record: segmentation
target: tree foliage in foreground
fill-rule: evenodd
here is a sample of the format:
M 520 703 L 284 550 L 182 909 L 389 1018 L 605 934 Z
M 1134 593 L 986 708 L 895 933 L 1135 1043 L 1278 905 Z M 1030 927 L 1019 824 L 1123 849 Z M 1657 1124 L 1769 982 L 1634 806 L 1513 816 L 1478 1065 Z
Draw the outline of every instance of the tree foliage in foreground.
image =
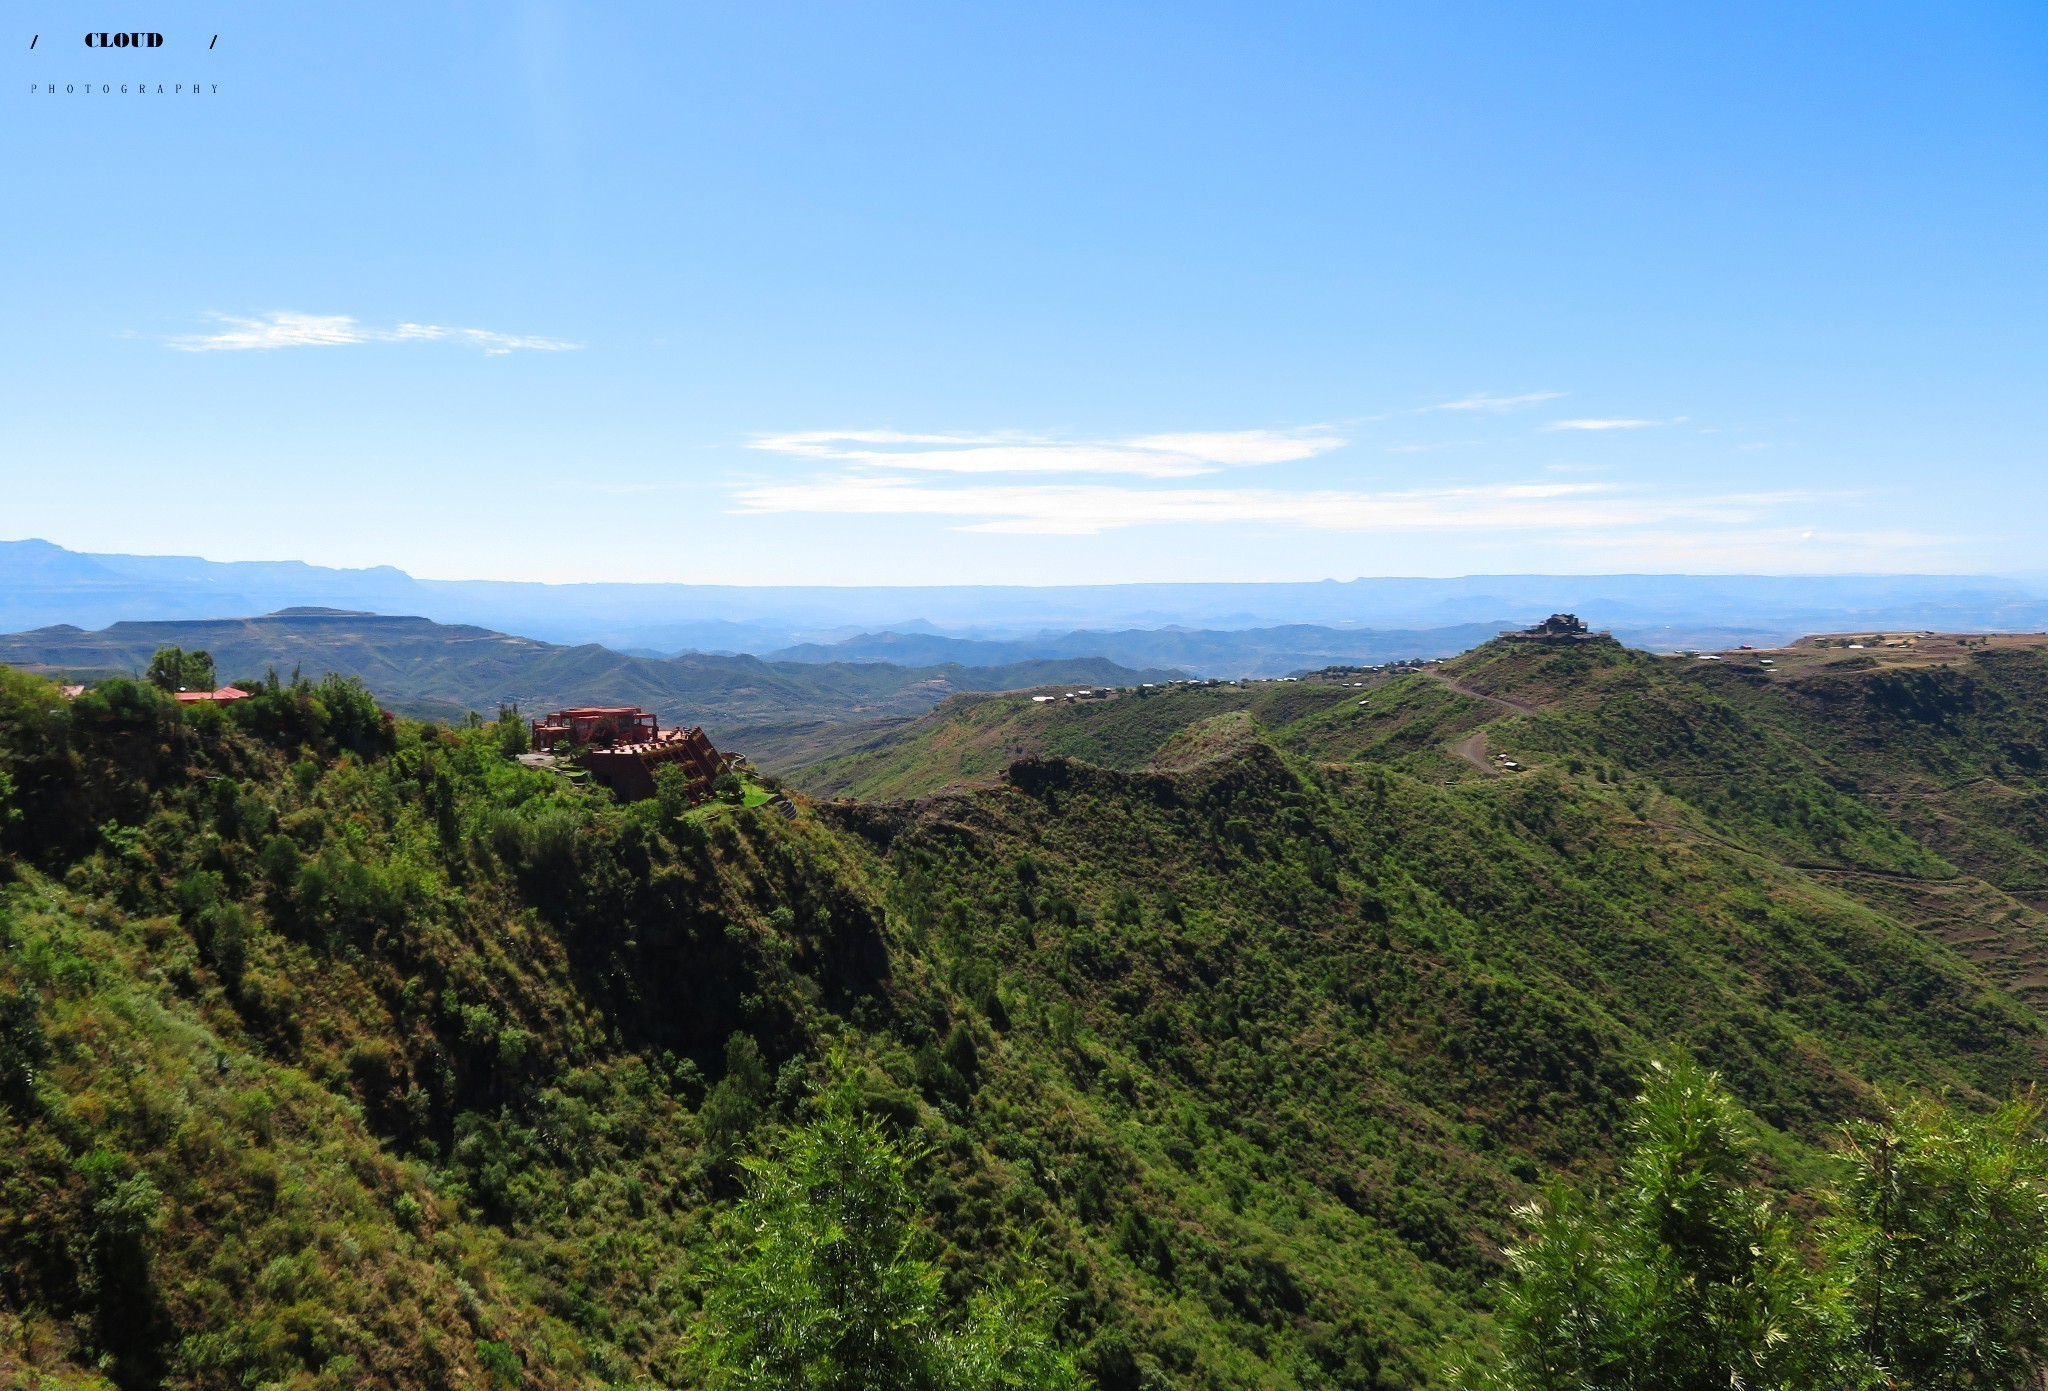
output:
M 185 651 L 177 646 L 164 646 L 156 651 L 145 675 L 145 680 L 168 693 L 182 690 L 209 691 L 216 688 L 215 662 L 210 653 L 204 650 Z
M 814 1119 L 785 1133 L 770 1156 L 746 1161 L 749 1191 L 730 1216 L 716 1279 L 707 1298 L 703 1349 L 710 1385 L 741 1391 L 1074 1391 L 1085 1385 L 1069 1355 L 1055 1348 L 1050 1331 L 1056 1303 L 1049 1287 L 1035 1277 L 981 1294 L 957 1320 L 943 1310 L 939 1269 L 925 1256 L 923 1234 L 910 1217 L 908 1171 L 913 1159 L 866 1113 L 857 1075 L 841 1064 L 834 1079 L 819 1091 Z
M 1599 1200 L 1564 1191 L 1521 1210 L 1532 1234 L 1509 1254 L 1516 1278 L 1502 1299 L 1503 1366 L 1488 1382 L 1500 1391 L 1687 1391 L 1914 1388 L 1918 1391 L 2035 1387 L 2048 1363 L 2048 1146 L 2038 1138 L 2039 1103 L 2018 1100 L 1986 1116 L 1966 1116 L 1927 1102 L 1892 1108 L 1883 1120 L 1847 1126 L 1841 1181 L 1818 1200 L 1823 1212 L 1811 1238 L 1756 1185 L 1747 1119 L 1713 1074 L 1682 1064 L 1656 1069 L 1634 1107 L 1632 1148 L 1617 1191 Z

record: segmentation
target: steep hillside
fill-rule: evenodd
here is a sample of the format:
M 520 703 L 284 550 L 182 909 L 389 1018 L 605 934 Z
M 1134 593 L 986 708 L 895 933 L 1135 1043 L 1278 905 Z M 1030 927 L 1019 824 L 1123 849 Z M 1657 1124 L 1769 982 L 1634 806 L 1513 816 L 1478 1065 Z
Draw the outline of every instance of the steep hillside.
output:
M 1921 639 L 1849 653 L 1838 638 L 1769 653 L 1734 652 L 1711 661 L 1652 657 L 1603 642 L 1560 647 L 1491 643 L 1457 660 L 1401 674 L 1331 678 L 1199 687 L 1049 707 L 1013 698 L 958 698 L 920 719 L 825 752 L 788 775 L 819 795 L 888 796 L 996 780 L 1009 756 L 1065 752 L 1113 767 L 1137 768 L 1178 728 L 1226 708 L 1260 716 L 1277 746 L 1311 760 L 1393 766 L 1430 781 L 1457 783 L 1504 775 L 1499 758 L 1514 758 L 1523 772 L 1657 793 L 1687 812 L 1671 834 L 1719 842 L 1829 883 L 1938 936 L 2024 996 L 2048 1001 L 2048 640 L 2015 638 Z
M 980 702 L 1090 743 L 1095 762 L 1049 752 L 1013 761 L 1003 782 L 895 804 L 623 808 L 504 758 L 493 731 L 384 723 L 366 693 L 337 680 L 195 713 L 121 682 L 65 705 L 38 679 L 0 671 L 0 767 L 10 879 L 0 902 L 0 1364 L 73 1386 L 578 1386 L 688 1384 L 708 1222 L 733 1196 L 737 1161 L 799 1107 L 829 1045 L 851 1052 L 875 1111 L 923 1134 L 920 1203 L 949 1284 L 967 1293 L 1035 1249 L 1070 1300 L 1062 1331 L 1100 1387 L 1421 1387 L 1489 1342 L 1484 1292 L 1520 1197 L 1551 1173 L 1602 1171 L 1630 1076 L 1653 1053 L 1684 1046 L 1721 1069 L 1772 1127 L 1772 1164 L 1795 1175 L 1874 1085 L 1997 1097 L 2043 1070 L 2042 1018 L 1865 885 L 1962 882 L 1885 821 L 1826 835 L 1815 793 L 1704 809 L 1623 758 L 1702 758 L 1696 749 L 1562 753 L 1600 731 L 1601 682 L 1649 701 L 1725 703 L 1710 688 L 1617 649 L 1567 671 L 1543 655 L 1489 653 L 1443 679 L 1217 688 L 1058 709 Z M 1402 727 L 1461 743 L 1473 718 L 1539 771 L 1498 776 L 1400 735 Z M 1802 869 L 1764 845 L 1837 854 L 1842 871 Z
M 140 674 L 157 648 L 168 645 L 211 651 L 223 680 L 301 669 L 310 677 L 333 673 L 362 679 L 390 708 L 419 717 L 460 720 L 471 710 L 493 713 L 502 702 L 534 712 L 588 703 L 637 703 L 674 722 L 702 723 L 719 739 L 745 723 L 797 719 L 836 723 L 919 713 L 953 692 L 1016 689 L 1053 683 L 1127 683 L 1172 679 L 1178 672 L 1129 670 L 1095 657 L 1032 661 L 996 666 L 941 665 L 912 668 L 871 662 L 767 663 L 752 657 L 688 654 L 670 659 L 629 656 L 594 644 L 567 647 L 474 627 L 434 623 L 424 618 L 301 609 L 251 619 L 117 623 L 95 633 L 60 627 L 0 636 L 0 661 L 53 675 Z
M 1541 704 L 1541 713 L 1502 722 L 1503 747 L 1641 773 L 1701 811 L 1716 833 L 1827 880 L 1942 939 L 2026 998 L 2048 1003 L 2048 918 L 2042 896 L 2048 825 L 2048 642 L 2000 638 L 1945 650 L 1842 656 L 1814 646 L 1792 655 L 1735 654 L 1728 662 L 1657 661 L 1636 656 L 1475 653 L 1448 668 L 1472 689 Z

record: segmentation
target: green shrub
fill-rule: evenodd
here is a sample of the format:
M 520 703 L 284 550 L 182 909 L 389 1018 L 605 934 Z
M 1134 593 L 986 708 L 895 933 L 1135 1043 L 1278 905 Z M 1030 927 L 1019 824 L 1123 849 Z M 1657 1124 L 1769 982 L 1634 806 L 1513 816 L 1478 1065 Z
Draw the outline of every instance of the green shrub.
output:
M 1509 1253 L 1515 1277 L 1500 1300 L 1505 1362 L 1489 1383 L 1516 1391 L 1611 1387 L 1647 1391 L 1739 1386 L 1769 1391 L 1897 1386 L 1929 1391 L 2034 1387 L 2048 1365 L 2048 1149 L 2037 1133 L 2043 1108 L 2028 1100 L 1975 1119 L 1926 1102 L 1893 1110 L 1883 1122 L 1851 1125 L 1841 1185 L 1813 1196 L 1829 1213 L 1817 1231 L 1807 1232 L 1758 1185 L 1749 1123 L 1717 1078 L 1688 1062 L 1653 1071 L 1630 1117 L 1631 1148 L 1617 1191 L 1596 1200 L 1562 1189 L 1522 1210 L 1531 1234 Z
M 928 1239 L 911 1218 L 908 1174 L 914 1159 L 866 1114 L 860 1078 L 843 1059 L 834 1060 L 834 1077 L 818 1097 L 816 1118 L 786 1133 L 769 1156 L 747 1161 L 747 1193 L 730 1215 L 706 1296 L 699 1351 L 709 1386 L 757 1391 L 1076 1391 L 1083 1384 L 1071 1356 L 1056 1350 L 1050 1332 L 1058 1307 L 1044 1281 L 1032 1277 L 982 1293 L 963 1310 L 946 1309 L 938 1270 L 927 1254 Z

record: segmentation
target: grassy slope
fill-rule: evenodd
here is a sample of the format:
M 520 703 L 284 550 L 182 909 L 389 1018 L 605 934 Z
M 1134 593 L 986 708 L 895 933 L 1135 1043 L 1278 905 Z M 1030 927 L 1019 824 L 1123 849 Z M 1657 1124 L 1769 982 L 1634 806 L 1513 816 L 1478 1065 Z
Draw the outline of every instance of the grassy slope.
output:
M 1196 684 L 1128 692 L 1106 699 L 1035 704 L 1029 695 L 955 696 L 923 718 L 853 742 L 852 748 L 822 749 L 788 774 L 794 784 L 815 795 L 880 800 L 919 796 L 961 784 L 993 785 L 1009 762 L 1021 757 L 1061 755 L 1119 769 L 1140 768 L 1187 724 L 1227 711 L 1245 711 L 1282 735 L 1294 723 L 1346 699 L 1346 688 L 1295 682 Z
M 1259 717 L 1282 748 L 1318 760 L 1394 763 L 1420 775 L 1450 779 L 1473 774 L 1452 755 L 1460 737 L 1481 733 L 1485 746 L 1638 776 L 1702 813 L 1715 831 L 1787 864 L 1945 880 L 1962 864 L 2022 900 L 2048 905 L 2048 797 L 2040 780 L 2048 759 L 2039 731 L 2048 714 L 2048 662 L 2039 651 L 1997 651 L 1960 666 L 1899 671 L 1822 668 L 1785 681 L 1754 668 L 1696 667 L 1597 643 L 1562 650 L 1491 645 L 1428 673 L 1376 680 L 1365 692 L 1325 683 L 1255 683 L 1169 690 L 1149 700 L 1035 707 L 1019 700 L 955 701 L 915 721 L 791 771 L 795 782 L 817 793 L 871 798 L 922 794 L 953 784 L 995 782 L 1009 758 L 1057 752 L 1120 768 L 1138 767 L 1180 726 L 1226 708 Z
M 921 1196 L 951 1279 L 963 1289 L 1005 1267 L 1032 1232 L 1073 1299 L 1067 1328 L 1104 1386 L 1415 1386 L 1486 1336 L 1482 1295 L 1515 1201 L 1549 1171 L 1601 1169 L 1632 1067 L 1675 1042 L 1721 1066 L 1773 1127 L 1779 1164 L 1809 1166 L 1829 1124 L 1878 1084 L 1997 1094 L 2041 1071 L 2042 1022 L 1948 945 L 1870 899 L 1858 865 L 1945 866 L 1828 801 L 1816 753 L 1707 686 L 1610 653 L 1578 670 L 1481 652 L 1451 677 L 1547 709 L 1529 716 L 1415 676 L 1361 691 L 1302 683 L 1197 690 L 1051 711 L 996 699 L 964 748 L 1045 739 L 1000 785 L 893 805 L 704 810 L 665 824 L 651 805 L 620 809 L 498 759 L 487 734 L 404 729 L 393 754 L 308 756 L 190 721 L 97 722 L 55 753 L 34 692 L 0 715 L 0 745 L 32 811 L 97 792 L 79 840 L 47 844 L 0 901 L 0 1186 L 0 1364 L 27 1356 L 83 1385 L 90 1353 L 127 1385 L 598 1385 L 680 1380 L 706 1217 L 732 1192 L 728 1153 L 787 1112 L 828 1039 L 866 1060 L 874 1104 L 930 1138 Z M 1744 750 L 1798 795 L 1695 806 L 1684 770 Z M 736 1110 L 706 1101 L 733 1029 L 758 1039 L 773 1080 Z M 1488 778 L 1442 751 L 1475 729 L 1523 755 L 1530 775 Z M 1649 731 L 1633 746 L 1601 719 L 1615 700 Z M 1783 849 L 1845 865 L 1833 875 L 1777 863 Z

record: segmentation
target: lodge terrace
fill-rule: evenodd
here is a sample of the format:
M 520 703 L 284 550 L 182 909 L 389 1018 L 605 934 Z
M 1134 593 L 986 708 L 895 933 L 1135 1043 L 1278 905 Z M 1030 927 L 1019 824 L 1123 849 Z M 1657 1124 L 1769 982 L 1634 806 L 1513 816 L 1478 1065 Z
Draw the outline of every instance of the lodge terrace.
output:
M 594 781 L 610 789 L 620 800 L 633 801 L 654 796 L 656 775 L 665 767 L 680 767 L 690 778 L 689 794 L 694 801 L 709 797 L 714 780 L 733 766 L 733 757 L 718 752 L 700 726 L 662 730 L 657 715 L 633 705 L 616 707 L 574 707 L 557 711 L 531 722 L 532 747 L 536 753 L 552 755 L 586 770 Z

